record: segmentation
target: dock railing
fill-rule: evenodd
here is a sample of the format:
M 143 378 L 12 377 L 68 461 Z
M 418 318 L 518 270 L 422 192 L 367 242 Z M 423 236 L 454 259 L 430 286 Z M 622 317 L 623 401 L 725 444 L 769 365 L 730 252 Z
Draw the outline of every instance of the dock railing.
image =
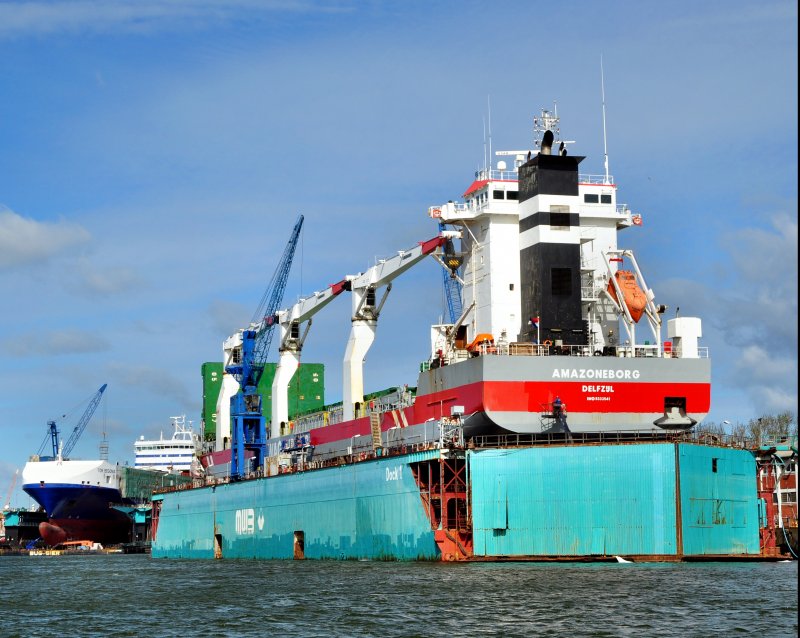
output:
M 278 466 L 274 472 L 261 469 L 244 476 L 241 481 L 347 465 L 423 451 L 440 450 L 443 455 L 463 455 L 466 450 L 552 446 L 664 443 L 683 443 L 724 447 L 754 451 L 758 446 L 756 439 L 734 434 L 714 434 L 707 432 L 629 431 L 613 431 L 598 433 L 538 433 L 534 434 L 512 433 L 496 435 L 482 435 L 464 438 L 460 426 L 455 423 L 441 429 L 438 437 L 413 443 L 407 442 L 391 443 L 377 450 L 361 448 L 348 453 L 301 462 L 294 465 Z M 204 476 L 196 478 L 189 484 L 154 489 L 154 494 L 227 484 L 231 481 L 229 477 Z
M 733 434 L 714 434 L 706 432 L 674 432 L 659 430 L 650 430 L 646 431 L 610 431 L 595 433 L 537 433 L 533 434 L 515 433 L 473 436 L 467 446 L 474 449 L 563 445 L 612 444 L 658 442 L 673 442 L 720 446 L 741 449 L 754 449 L 756 443 L 752 438 Z

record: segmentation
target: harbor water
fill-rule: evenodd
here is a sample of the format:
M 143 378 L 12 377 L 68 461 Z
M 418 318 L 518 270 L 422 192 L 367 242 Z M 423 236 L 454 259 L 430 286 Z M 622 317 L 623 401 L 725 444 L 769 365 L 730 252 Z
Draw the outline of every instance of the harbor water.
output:
M 718 635 L 759 636 L 798 636 L 798 563 L 558 563 L 482 563 L 464 564 L 333 561 L 207 561 L 157 560 L 145 555 L 0 556 L 0 635 L 9 637 L 62 635 L 69 636 L 291 636 L 295 638 L 318 636 L 637 636 L 680 637 Z

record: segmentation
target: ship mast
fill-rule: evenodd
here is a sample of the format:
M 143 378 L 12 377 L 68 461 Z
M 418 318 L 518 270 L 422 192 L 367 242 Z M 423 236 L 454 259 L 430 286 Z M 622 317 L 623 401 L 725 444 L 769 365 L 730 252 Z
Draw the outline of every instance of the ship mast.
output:
M 604 154 L 604 184 L 610 184 L 609 169 L 607 146 L 606 115 L 605 103 L 604 82 L 603 59 L 601 54 L 601 88 L 602 110 L 603 132 Z

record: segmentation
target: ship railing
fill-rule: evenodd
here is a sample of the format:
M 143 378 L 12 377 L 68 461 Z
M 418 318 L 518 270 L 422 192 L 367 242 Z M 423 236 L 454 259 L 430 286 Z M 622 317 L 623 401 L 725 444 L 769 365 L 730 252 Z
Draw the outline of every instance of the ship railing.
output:
M 606 175 L 579 174 L 578 180 L 580 184 L 603 185 L 614 185 L 614 178 L 612 175 L 604 176 Z
M 297 417 L 292 422 L 291 434 L 301 433 L 310 431 L 317 428 L 340 423 L 343 421 L 343 406 L 337 404 L 326 410 Z M 398 394 L 393 394 L 387 397 L 381 397 L 372 401 L 367 401 L 355 418 L 367 416 L 372 413 L 382 414 L 402 409 L 411 406 L 414 401 L 414 393 L 406 390 Z
M 470 206 L 465 203 L 453 203 L 453 207 L 455 212 L 460 213 L 467 212 L 470 208 Z
M 563 345 L 553 344 L 546 341 L 541 344 L 534 343 L 516 342 L 504 344 L 482 344 L 470 353 L 465 350 L 456 350 L 447 358 L 447 362 L 451 363 L 474 356 L 576 356 L 580 357 L 599 356 L 607 356 L 625 358 L 655 358 L 660 357 L 669 358 L 673 357 L 680 358 L 684 355 L 680 348 L 664 351 L 656 344 L 645 343 L 634 346 L 605 346 L 577 345 Z M 697 347 L 697 353 L 695 358 L 709 358 L 708 347 Z
M 697 347 L 697 356 L 692 358 L 709 358 L 709 351 L 708 347 L 702 346 L 704 347 Z M 672 356 L 679 358 L 683 358 L 684 354 L 680 348 L 672 349 Z
M 605 285 L 593 285 L 585 285 L 581 286 L 581 296 L 582 300 L 595 300 L 599 298 L 600 294 L 606 287 Z
M 518 173 L 516 169 L 512 170 L 507 170 L 492 169 L 488 170 L 480 170 L 475 173 L 475 179 L 479 181 L 484 180 L 507 181 L 518 181 Z
M 310 431 L 310 430 L 341 422 L 343 419 L 343 408 L 340 404 L 325 410 L 311 414 L 300 416 L 294 419 L 291 433 L 301 433 Z

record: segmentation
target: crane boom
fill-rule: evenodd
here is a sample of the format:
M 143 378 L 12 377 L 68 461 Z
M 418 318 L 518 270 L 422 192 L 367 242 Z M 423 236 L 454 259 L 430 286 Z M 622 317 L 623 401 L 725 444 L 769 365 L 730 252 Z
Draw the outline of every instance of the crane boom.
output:
M 272 285 L 273 289 L 265 309 L 259 309 L 260 319 L 263 326 L 259 333 L 254 352 L 255 361 L 260 364 L 264 363 L 268 354 L 277 321 L 277 313 L 282 303 L 289 274 L 304 218 L 300 215 L 293 230 L 273 279 Z
M 234 480 L 241 478 L 247 471 L 245 464 L 245 449 L 254 452 L 253 460 L 256 468 L 262 468 L 266 453 L 266 435 L 261 398 L 257 390 L 277 322 L 276 314 L 282 302 L 304 218 L 299 215 L 278 265 L 264 294 L 249 328 L 241 332 L 240 362 L 226 367 L 225 371 L 236 379 L 240 389 L 230 400 L 231 440 L 232 451 L 230 477 Z
M 88 423 L 92 417 L 108 384 L 103 384 L 97 392 L 92 398 L 87 408 L 81 417 L 78 423 L 74 428 L 62 451 L 62 457 L 68 457 Z

